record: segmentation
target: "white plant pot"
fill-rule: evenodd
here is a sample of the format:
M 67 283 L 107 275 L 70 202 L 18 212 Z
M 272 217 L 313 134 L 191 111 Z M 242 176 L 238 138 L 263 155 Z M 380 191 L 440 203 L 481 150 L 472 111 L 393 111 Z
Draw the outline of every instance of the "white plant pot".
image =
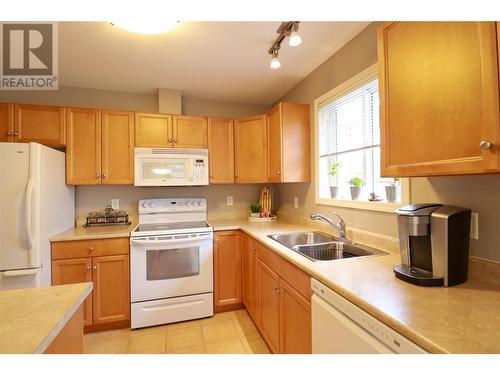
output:
M 400 200 L 400 186 L 394 185 L 389 185 L 385 187 L 386 192 L 386 196 L 387 202 L 399 202 Z
M 330 186 L 330 188 L 331 198 L 333 199 L 337 198 L 338 190 L 338 186 Z
M 352 200 L 358 200 L 360 196 L 361 192 L 361 187 L 351 186 L 350 188 L 351 196 Z
M 252 213 L 251 212 L 250 217 L 259 218 L 260 218 L 260 213 Z

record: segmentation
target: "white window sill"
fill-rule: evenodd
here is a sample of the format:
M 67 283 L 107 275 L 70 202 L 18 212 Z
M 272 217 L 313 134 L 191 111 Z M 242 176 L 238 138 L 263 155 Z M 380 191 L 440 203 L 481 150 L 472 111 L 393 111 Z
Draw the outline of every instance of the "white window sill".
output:
M 394 212 L 395 209 L 408 205 L 400 202 L 392 203 L 381 201 L 377 202 L 358 200 L 347 200 L 337 199 L 319 198 L 316 200 L 316 204 L 322 205 L 342 207 L 357 209 L 372 211 L 385 212 Z

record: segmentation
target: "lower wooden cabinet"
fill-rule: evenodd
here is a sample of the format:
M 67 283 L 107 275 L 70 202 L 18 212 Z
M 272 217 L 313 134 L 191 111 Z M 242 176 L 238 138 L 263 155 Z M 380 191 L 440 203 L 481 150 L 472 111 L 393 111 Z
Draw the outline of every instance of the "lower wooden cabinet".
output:
M 247 311 L 254 321 L 256 321 L 259 315 L 258 313 L 257 288 L 257 245 L 256 241 L 246 234 L 242 233 L 242 239 L 241 243 L 242 247 L 242 302 Z
M 242 268 L 241 245 L 241 238 L 240 231 L 223 231 L 215 233 L 214 238 L 214 299 L 215 311 L 222 311 L 241 306 L 242 300 Z
M 93 290 L 84 303 L 84 324 L 87 330 L 96 330 L 108 328 L 112 323 L 118 326 L 128 326 L 130 321 L 130 287 L 129 254 L 128 240 L 124 238 L 112 239 L 90 240 L 56 242 L 52 243 L 52 285 L 59 285 L 93 281 Z M 66 255 L 68 259 L 61 259 Z
M 279 292 L 280 279 L 278 275 L 261 261 L 259 260 L 257 264 L 258 292 L 260 311 L 260 317 L 259 321 L 262 335 L 273 353 L 280 353 L 280 299 Z

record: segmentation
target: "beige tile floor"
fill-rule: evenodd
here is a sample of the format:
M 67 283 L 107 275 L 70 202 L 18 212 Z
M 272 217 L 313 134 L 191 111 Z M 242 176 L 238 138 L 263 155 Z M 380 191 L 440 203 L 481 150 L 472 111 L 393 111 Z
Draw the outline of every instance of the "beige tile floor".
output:
M 251 319 L 244 309 L 235 311 L 217 314 L 214 317 L 135 330 L 124 329 L 88 334 L 84 335 L 84 353 L 89 354 L 219 354 L 266 354 L 270 353 L 268 348 Z

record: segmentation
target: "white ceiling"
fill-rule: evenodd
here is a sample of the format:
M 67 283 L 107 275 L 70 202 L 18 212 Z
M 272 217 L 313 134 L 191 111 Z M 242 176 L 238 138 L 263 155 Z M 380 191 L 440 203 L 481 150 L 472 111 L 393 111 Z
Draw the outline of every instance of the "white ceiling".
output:
M 276 31 L 281 22 L 181 22 L 169 33 L 157 35 L 143 35 L 128 32 L 104 22 L 60 22 L 59 27 L 59 85 L 145 93 L 154 93 L 158 87 L 181 90 L 182 96 L 239 102 L 270 104 L 278 99 L 367 26 L 370 22 L 301 22 L 299 31 L 304 43 L 297 47 L 290 47 L 287 39 L 282 45 L 279 57 L 283 68 L 273 71 L 269 67 L 270 58 L 267 51 L 277 36 Z

